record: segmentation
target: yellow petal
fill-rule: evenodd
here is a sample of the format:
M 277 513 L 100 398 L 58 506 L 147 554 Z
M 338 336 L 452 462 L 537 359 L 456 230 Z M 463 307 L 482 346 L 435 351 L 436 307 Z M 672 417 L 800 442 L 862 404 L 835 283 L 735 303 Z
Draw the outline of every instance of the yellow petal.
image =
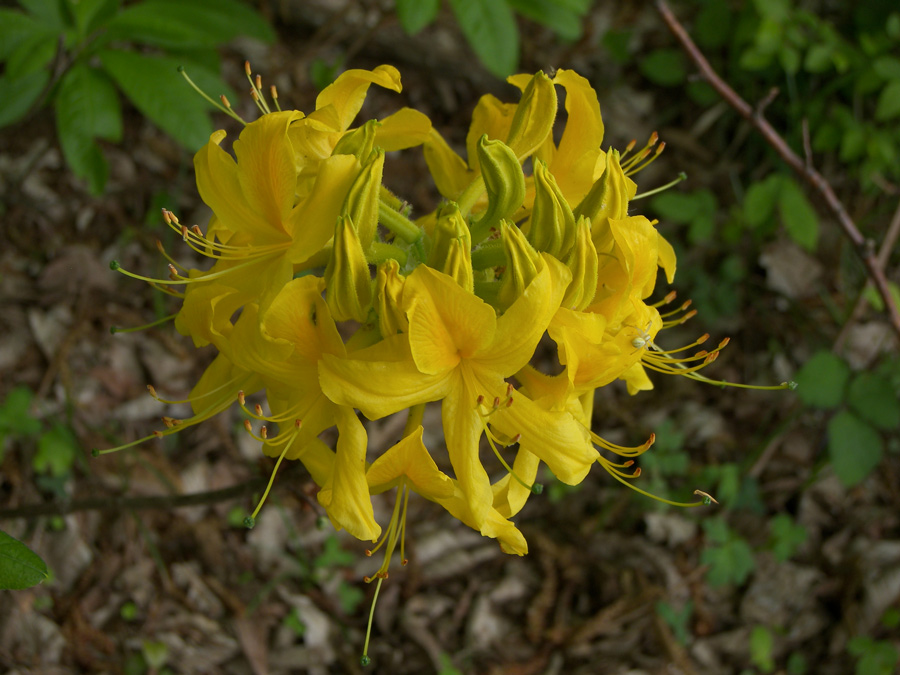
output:
M 567 200 L 572 204 L 578 204 L 588 192 L 593 181 L 593 170 L 601 152 L 600 147 L 603 139 L 604 129 L 596 93 L 588 81 L 574 71 L 561 69 L 556 74 L 553 81 L 566 89 L 565 107 L 568 114 L 566 124 L 556 153 L 550 168 Z
M 437 131 L 432 129 L 427 140 L 424 145 L 424 156 L 431 175 L 440 194 L 451 201 L 455 201 L 471 182 L 476 174 L 470 171 L 465 161 L 451 148 Z
M 356 407 L 369 419 L 376 419 L 414 405 L 443 398 L 451 386 L 448 374 L 425 375 L 417 369 L 410 352 L 407 335 L 395 335 L 386 338 L 373 346 L 353 353 L 351 358 L 339 358 L 325 354 L 319 364 L 319 379 L 322 389 L 331 400 L 340 405 Z
M 367 438 L 364 427 L 350 409 L 344 408 L 339 412 L 338 423 L 339 435 L 332 473 L 318 495 L 318 501 L 325 508 L 330 520 L 337 529 L 343 528 L 358 539 L 376 541 L 381 533 L 381 527 L 376 523 L 365 475 L 366 469 L 365 462 Z
M 343 343 L 328 308 L 321 295 L 324 286 L 322 278 L 309 275 L 291 280 L 275 298 L 266 310 L 261 323 L 261 334 L 273 342 L 284 342 L 291 345 L 296 356 L 312 363 L 316 362 L 325 353 L 340 355 L 344 353 Z
M 668 284 L 671 284 L 674 280 L 676 269 L 676 256 L 673 246 L 658 232 L 658 264 L 665 272 Z
M 287 252 L 287 258 L 294 264 L 301 264 L 320 251 L 333 237 L 335 224 L 351 187 L 362 169 L 355 155 L 337 155 L 324 160 L 319 166 L 313 189 L 309 196 L 294 207 L 290 217 L 290 230 L 294 237 L 291 247 Z
M 372 463 L 365 475 L 372 494 L 380 493 L 390 488 L 401 478 L 407 479 L 415 491 L 427 499 L 435 500 L 452 496 L 454 489 L 452 480 L 438 468 L 422 441 L 423 427 L 419 426 L 416 430 L 393 446 Z
M 411 353 L 416 365 L 422 373 L 433 374 L 446 372 L 455 367 L 462 358 L 467 358 L 492 339 L 496 326 L 495 310 L 484 301 L 460 287 L 452 278 L 421 264 L 407 279 L 403 294 L 403 302 L 409 306 L 409 341 Z
M 466 140 L 466 144 L 469 167 L 476 173 L 480 172 L 480 164 L 477 154 L 477 147 L 482 136 L 487 135 L 488 139 L 502 141 L 506 140 L 516 108 L 515 104 L 504 103 L 492 95 L 488 94 L 480 98 L 472 114 L 472 118 Z
M 370 85 L 375 84 L 397 92 L 401 92 L 400 74 L 395 67 L 388 65 L 381 65 L 371 71 L 359 69 L 352 69 L 344 72 L 330 85 L 319 94 L 316 100 L 316 113 L 311 113 L 310 118 L 321 114 L 321 110 L 332 105 L 337 117 L 338 126 L 342 130 L 346 130 L 361 108 Z
M 511 375 L 522 368 L 531 358 L 537 344 L 558 308 L 570 278 L 568 270 L 562 263 L 542 253 L 543 267 L 521 295 L 497 321 L 496 333 L 486 347 L 472 356 L 480 368 L 499 373 L 504 377 Z
M 376 131 L 376 144 L 387 152 L 399 150 L 423 144 L 428 139 L 432 127 L 430 119 L 424 114 L 412 108 L 405 107 L 380 121 L 380 125 Z
M 493 508 L 489 508 L 483 518 L 477 519 L 471 511 L 469 505 L 469 500 L 455 481 L 454 494 L 450 497 L 437 500 L 452 516 L 486 536 L 498 539 L 502 550 L 507 553 L 519 555 L 525 555 L 527 551 L 527 543 L 520 531 Z

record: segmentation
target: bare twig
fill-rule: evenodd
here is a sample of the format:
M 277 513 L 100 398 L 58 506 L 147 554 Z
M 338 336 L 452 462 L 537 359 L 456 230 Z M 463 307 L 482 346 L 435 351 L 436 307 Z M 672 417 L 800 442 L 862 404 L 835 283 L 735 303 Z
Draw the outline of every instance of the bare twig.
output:
M 828 208 L 854 246 L 857 254 L 861 259 L 873 284 L 882 298 L 894 331 L 900 336 L 900 315 L 891 295 L 886 277 L 876 257 L 874 244 L 863 236 L 826 180 L 811 166 L 807 167 L 803 161 L 761 114 L 759 114 L 724 81 L 717 74 L 674 15 L 664 0 L 656 0 L 657 9 L 671 31 L 679 41 L 685 51 L 695 64 L 704 78 L 725 100 L 761 134 L 767 142 L 794 171 L 821 194 Z
M 898 204 L 878 253 L 877 260 L 882 269 L 886 267 L 891 253 L 900 237 L 900 204 Z M 866 292 L 873 285 L 870 278 L 860 293 L 855 305 L 848 319 L 845 323 L 835 342 L 834 351 L 840 354 L 849 335 L 848 328 L 859 320 L 866 306 Z

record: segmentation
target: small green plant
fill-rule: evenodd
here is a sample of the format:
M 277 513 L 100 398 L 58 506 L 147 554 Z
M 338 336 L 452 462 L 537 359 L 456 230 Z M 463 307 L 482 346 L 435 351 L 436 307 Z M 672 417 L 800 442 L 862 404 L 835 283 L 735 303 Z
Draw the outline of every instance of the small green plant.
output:
M 784 562 L 791 558 L 806 540 L 807 532 L 803 526 L 795 523 L 791 517 L 786 514 L 777 514 L 770 522 L 770 547 L 779 562 Z
M 94 195 L 103 192 L 109 168 L 98 141 L 120 142 L 123 128 L 119 89 L 140 112 L 192 152 L 207 141 L 212 130 L 207 103 L 180 86 L 176 68 L 183 64 L 204 90 L 227 93 L 231 90 L 219 79 L 219 59 L 215 48 L 241 34 L 269 42 L 275 38 L 271 29 L 253 9 L 238 0 L 146 0 L 126 6 L 119 0 L 18 0 L 23 11 L 0 8 L 0 61 L 6 65 L 0 80 L 0 128 L 15 123 L 39 108 L 53 106 L 58 137 L 66 162 L 76 175 L 87 180 Z
M 56 490 L 67 480 L 79 449 L 78 441 L 69 427 L 59 422 L 47 424 L 32 415 L 31 410 L 34 395 L 26 386 L 18 386 L 11 391 L 0 406 L 0 462 L 2 460 L 7 439 L 33 442 L 37 449 L 32 460 L 32 466 L 40 476 L 42 486 L 51 490 Z
M 38 584 L 50 578 L 46 565 L 40 557 L 24 544 L 0 530 L 0 589 L 13 590 L 29 588 Z
M 708 542 L 701 555 L 701 562 L 710 566 L 706 576 L 710 585 L 716 587 L 731 584 L 739 585 L 745 582 L 755 567 L 755 563 L 752 549 L 746 540 L 729 528 L 723 517 L 714 517 L 704 521 L 703 526 Z
M 676 640 L 683 646 L 687 646 L 691 636 L 689 622 L 693 612 L 693 602 L 688 600 L 679 611 L 665 601 L 658 601 L 655 607 L 657 613 L 668 625 L 671 629 Z
M 848 643 L 848 651 L 858 659 L 855 670 L 856 675 L 892 675 L 896 670 L 900 656 L 897 649 L 890 641 L 878 641 L 866 636 L 858 636 L 851 639 Z
M 771 673 L 775 668 L 775 664 L 773 656 L 773 636 L 771 631 L 766 626 L 758 625 L 752 629 L 750 637 L 750 653 L 751 659 L 755 666 L 763 673 Z
M 589 10 L 592 0 L 449 0 L 450 6 L 468 42 L 484 66 L 496 76 L 504 78 L 516 71 L 519 58 L 519 34 L 515 16 L 516 12 L 551 29 L 564 40 L 573 41 L 580 37 L 583 26 L 582 18 Z M 440 6 L 440 0 L 395 0 L 396 11 L 401 24 L 408 34 L 413 35 L 432 23 L 436 19 Z
M 866 478 L 880 462 L 884 452 L 883 432 L 896 431 L 900 425 L 900 403 L 897 385 L 892 378 L 892 369 L 896 367 L 892 361 L 887 361 L 874 371 L 853 374 L 844 360 L 828 351 L 820 351 L 807 361 L 796 376 L 799 386 L 797 393 L 801 400 L 811 407 L 835 411 L 828 423 L 828 452 L 834 472 L 845 486 L 852 487 Z

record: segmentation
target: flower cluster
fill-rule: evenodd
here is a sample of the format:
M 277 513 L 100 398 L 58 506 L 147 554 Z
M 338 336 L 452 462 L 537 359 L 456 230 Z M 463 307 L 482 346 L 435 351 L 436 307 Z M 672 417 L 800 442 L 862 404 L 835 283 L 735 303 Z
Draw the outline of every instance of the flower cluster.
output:
M 656 347 L 658 331 L 688 318 L 687 303 L 661 314 L 675 294 L 648 305 L 661 267 L 670 283 L 677 267 L 673 249 L 646 217 L 633 213 L 636 185 L 630 177 L 660 153 L 655 133 L 643 150 L 601 150 L 604 129 L 596 93 L 586 79 L 570 70 L 514 76 L 509 81 L 522 91 L 518 105 L 483 96 L 473 113 L 465 159 L 453 151 L 422 113 L 405 107 L 386 118 L 352 126 L 371 84 L 400 92 L 400 77 L 392 66 L 347 71 L 317 97 L 315 112 L 270 110 L 257 82 L 253 91 L 264 115 L 244 127 L 230 154 L 221 147 L 226 132 L 218 130 L 194 158 L 198 189 L 214 215 L 205 232 L 165 211 L 164 218 L 190 248 L 215 261 L 208 270 L 184 269 L 169 255 L 171 278 L 147 281 L 184 300 L 174 324 L 198 346 L 213 344 L 219 353 L 189 396 L 194 416 L 178 420 L 166 418 L 162 436 L 206 420 L 238 401 L 266 455 L 301 461 L 321 489 L 317 498 L 335 527 L 385 547 L 385 561 L 373 578 L 385 578 L 395 546 L 402 548 L 408 493 L 417 492 L 513 554 L 527 553 L 527 542 L 511 520 L 540 486 L 535 483 L 542 462 L 561 482 L 578 485 L 596 462 L 624 484 L 640 474 L 629 467 L 654 439 L 636 447 L 618 447 L 591 431 L 594 390 L 621 378 L 632 393 L 651 387 L 647 369 L 705 379 L 695 372 L 715 359 L 723 345 L 682 357 L 707 336 L 673 353 Z M 412 220 L 407 205 L 383 185 L 385 153 L 420 146 L 443 201 L 435 211 Z M 403 438 L 376 456 L 356 411 L 371 420 L 409 409 Z M 425 403 L 440 401 L 445 448 L 424 446 L 422 422 Z M 376 520 L 370 496 L 397 487 L 396 509 L 384 529 Z M 555 344 L 562 373 L 544 373 L 534 353 L 545 332 Z M 566 123 L 555 141 L 559 88 L 565 90 Z M 498 478 L 485 469 L 482 447 L 505 468 Z M 337 447 L 327 447 L 319 435 L 336 426 Z M 248 406 L 245 397 L 262 392 L 268 408 Z

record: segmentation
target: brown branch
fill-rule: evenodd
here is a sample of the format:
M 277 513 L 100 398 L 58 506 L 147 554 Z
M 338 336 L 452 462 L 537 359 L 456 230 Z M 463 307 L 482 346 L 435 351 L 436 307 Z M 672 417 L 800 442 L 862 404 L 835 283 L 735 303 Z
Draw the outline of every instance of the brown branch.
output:
M 656 7 L 665 22 L 699 70 L 704 79 L 715 89 L 724 100 L 752 125 L 787 164 L 822 196 L 829 210 L 853 245 L 857 254 L 862 261 L 873 284 L 882 298 L 894 331 L 900 336 L 900 315 L 891 295 L 887 280 L 875 254 L 874 243 L 865 239 L 828 183 L 811 165 L 807 166 L 763 116 L 757 112 L 724 81 L 717 74 L 674 15 L 664 0 L 656 0 Z
M 28 505 L 20 507 L 0 510 L 0 519 L 23 518 L 64 515 L 78 511 L 95 510 L 123 510 L 168 509 L 201 505 L 225 501 L 258 491 L 266 485 L 268 479 L 257 477 L 244 483 L 217 490 L 189 494 L 134 497 L 102 497 L 71 501 L 61 501 Z

